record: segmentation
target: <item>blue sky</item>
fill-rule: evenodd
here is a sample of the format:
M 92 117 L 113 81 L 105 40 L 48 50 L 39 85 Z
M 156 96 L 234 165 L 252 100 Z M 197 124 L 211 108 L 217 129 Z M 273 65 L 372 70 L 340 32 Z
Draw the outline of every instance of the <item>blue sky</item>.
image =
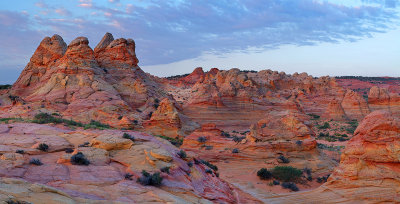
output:
M 67 44 L 76 37 L 85 36 L 89 38 L 90 46 L 94 47 L 106 31 L 112 33 L 116 37 L 132 38 L 136 41 L 139 64 L 144 70 L 158 76 L 166 76 L 191 72 L 195 67 L 202 66 L 207 70 L 213 67 L 224 69 L 235 67 L 254 70 L 271 69 L 290 73 L 299 72 L 307 72 L 315 76 L 332 75 L 400 76 L 400 0 L 394 0 L 216 0 L 98 0 L 71 0 L 61 1 L 39 0 L 0 1 L 0 84 L 14 82 L 43 38 L 57 33 L 63 37 Z

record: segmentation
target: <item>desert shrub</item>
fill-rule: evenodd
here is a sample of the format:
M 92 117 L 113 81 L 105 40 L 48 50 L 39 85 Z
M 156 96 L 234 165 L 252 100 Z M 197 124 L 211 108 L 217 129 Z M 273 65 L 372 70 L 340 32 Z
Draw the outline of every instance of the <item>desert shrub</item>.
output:
M 142 172 L 142 176 L 138 178 L 137 182 L 138 182 L 143 185 L 160 186 L 162 182 L 163 178 L 161 177 L 159 172 L 152 174 L 148 173 L 147 171 L 143 170 Z
M 185 159 L 187 156 L 186 152 L 184 150 L 180 150 L 177 154 L 180 158 Z
M 78 147 L 89 147 L 90 143 L 89 142 L 85 142 L 82 144 L 78 145 Z
M 189 161 L 191 162 L 187 162 L 187 164 L 190 168 L 191 167 L 193 166 L 193 162 Z
M 86 165 L 86 166 L 90 164 L 90 162 L 85 156 L 85 155 L 81 152 L 76 153 L 78 154 L 72 155 L 71 159 L 71 163 L 75 165 Z
M 299 191 L 299 189 L 296 185 L 295 183 L 291 182 L 283 182 L 281 185 L 283 188 L 292 190 L 293 191 Z
M 212 170 L 211 169 L 207 169 L 204 171 L 208 174 L 212 174 Z
M 311 116 L 313 120 L 316 120 L 320 118 L 320 116 L 315 114 L 306 114 L 310 116 Z
M 85 126 L 82 123 L 71 120 L 68 120 L 60 118 L 54 117 L 55 116 L 60 116 L 59 114 L 55 113 L 54 113 L 51 115 L 47 113 L 39 113 L 34 116 L 33 123 L 44 124 L 52 123 L 57 124 L 63 123 L 69 126 L 74 126 L 81 127 Z
M 156 136 L 169 141 L 171 144 L 177 147 L 180 147 L 183 143 L 183 138 L 175 137 L 177 138 L 171 138 L 166 136 L 158 135 L 154 135 Z
M 312 171 L 310 168 L 304 168 L 303 171 L 305 173 L 308 175 L 311 175 Z
M 149 112 L 148 117 L 149 119 L 150 117 L 151 119 L 153 112 Z
M 39 113 L 34 116 L 34 120 L 31 122 L 41 124 L 53 123 L 58 124 L 63 122 L 62 119 L 58 118 L 55 117 L 47 113 Z
M 39 166 L 44 164 L 39 160 L 40 159 L 32 158 L 29 163 L 33 165 L 36 165 Z
M 152 105 L 154 106 L 153 107 L 156 109 L 160 106 L 158 105 L 160 104 L 156 103 Z
M 325 175 L 327 176 L 318 177 L 317 180 L 318 183 L 322 183 L 327 182 L 328 179 L 330 175 Z
M 273 184 L 276 185 L 280 185 L 280 181 L 277 180 L 273 180 Z
M 287 158 L 282 155 L 281 155 L 279 156 L 278 156 L 277 160 L 279 161 L 277 162 L 284 163 L 289 163 L 290 162 L 288 158 Z
M 18 199 L 12 199 L 10 198 L 4 202 L 7 204 L 31 204 L 29 202 L 17 200 Z
M 22 150 L 18 149 L 20 150 L 16 150 L 16 153 L 21 154 L 25 154 L 25 152 L 26 151 Z
M 304 141 L 298 140 L 296 142 L 297 145 L 301 146 L 303 142 Z
M 207 138 L 203 136 L 200 137 L 199 138 L 198 136 L 197 141 L 201 143 L 205 143 L 207 140 Z
M 90 120 L 92 121 L 88 124 L 84 125 L 84 129 L 99 129 L 104 130 L 102 129 L 107 129 L 112 128 L 109 125 L 101 123 L 101 122 L 93 120 Z
M 123 117 L 124 116 L 120 116 L 119 115 L 118 120 L 121 120 Z
M 207 166 L 215 171 L 218 171 L 218 167 L 215 165 L 214 165 L 207 161 L 203 160 L 201 160 L 201 163 L 205 164 Z
M 67 153 L 72 153 L 74 150 L 71 148 L 66 148 L 65 151 Z
M 135 140 L 134 136 L 127 134 L 129 133 L 124 133 L 123 136 L 123 138 L 128 139 L 134 142 Z
M 126 173 L 124 177 L 124 178 L 128 180 L 132 180 L 133 175 L 129 173 Z
M 275 166 L 271 171 L 273 177 L 279 180 L 286 182 L 295 181 L 299 179 L 302 175 L 303 172 L 299 169 L 289 166 Z
M 236 148 L 235 147 L 232 151 L 232 153 L 239 153 L 239 150 Z
M 234 142 L 238 143 L 242 141 L 245 137 L 242 137 L 234 136 L 233 139 Z
M 258 172 L 257 170 L 257 175 L 260 179 L 265 180 L 270 179 L 272 176 L 271 172 L 269 171 L 265 168 L 261 168 Z
M 313 181 L 312 176 L 307 176 L 307 180 L 310 181 L 312 181 L 312 179 Z
M 212 150 L 213 148 L 213 146 L 205 146 L 205 150 Z
M 8 89 L 12 87 L 12 85 L 7 84 L 5 85 L 0 85 L 0 90 Z
M 44 151 L 42 152 L 47 152 L 49 148 L 50 147 L 46 144 L 44 143 L 40 143 L 42 144 L 38 144 L 40 145 L 36 148 L 39 150 Z
M 133 121 L 134 125 L 137 125 L 139 123 L 137 122 L 139 121 L 135 120 Z
M 331 128 L 329 123 L 327 122 L 326 121 L 323 125 L 318 127 L 318 129 L 326 129 Z
M 227 132 L 222 131 L 221 134 L 221 136 L 228 138 L 230 138 L 230 134 Z
M 161 167 L 160 171 L 168 174 L 170 173 L 169 169 L 170 171 L 170 167 L 167 166 L 162 168 Z

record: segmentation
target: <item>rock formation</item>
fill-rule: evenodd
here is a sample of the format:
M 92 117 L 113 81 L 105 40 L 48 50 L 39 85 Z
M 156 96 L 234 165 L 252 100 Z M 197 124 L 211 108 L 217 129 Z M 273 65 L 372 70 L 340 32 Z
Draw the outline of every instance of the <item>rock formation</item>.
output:
M 230 187 L 227 183 L 215 176 L 217 172 L 206 173 L 207 166 L 200 163 L 195 163 L 191 157 L 181 158 L 177 155 L 178 149 L 167 142 L 149 135 L 137 132 L 124 132 L 117 130 L 91 130 L 60 128 L 44 125 L 25 123 L 14 123 L 12 124 L 0 124 L 0 151 L 2 155 L 0 159 L 0 201 L 14 200 L 39 203 L 107 203 L 111 202 L 132 203 L 138 202 L 173 203 L 208 203 L 212 202 L 229 203 L 236 203 L 237 199 L 234 195 L 241 192 Z M 169 172 L 161 172 L 162 187 L 144 186 L 135 180 L 141 176 L 142 169 L 151 173 L 158 172 L 165 167 L 169 167 Z M 89 161 L 90 165 L 74 165 L 71 158 L 80 151 Z M 49 146 L 49 150 L 45 152 L 34 148 L 36 143 L 44 143 Z M 34 158 L 39 159 L 42 165 L 34 165 L 29 162 Z M 134 141 L 123 137 L 124 133 L 130 134 Z M 75 151 L 64 151 L 71 148 Z
M 340 164 L 329 178 L 328 182 L 322 186 L 312 191 L 301 193 L 271 197 L 263 201 L 270 203 L 292 202 L 301 203 L 310 203 L 325 202 L 329 199 L 329 203 L 396 203 L 400 202 L 400 190 L 399 185 L 400 181 L 399 160 L 398 153 L 400 149 L 399 140 L 400 142 L 400 119 L 389 112 L 380 110 L 373 112 L 365 117 L 355 132 L 354 136 L 347 145 L 345 150 L 341 157 Z

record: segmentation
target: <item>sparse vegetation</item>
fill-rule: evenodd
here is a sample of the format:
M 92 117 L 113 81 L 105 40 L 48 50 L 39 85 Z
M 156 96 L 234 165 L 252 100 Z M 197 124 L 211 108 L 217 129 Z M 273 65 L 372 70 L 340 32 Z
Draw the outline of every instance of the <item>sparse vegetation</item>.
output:
M 180 158 L 184 159 L 187 158 L 187 155 L 185 151 L 184 150 L 180 150 L 177 154 Z
M 304 141 L 298 140 L 297 139 L 296 144 L 299 146 L 301 146 L 303 142 Z
M 177 138 L 171 138 L 166 136 L 158 135 L 154 135 L 156 136 L 169 141 L 171 144 L 177 147 L 180 147 L 183 143 L 183 138 L 175 137 Z
M 273 180 L 273 184 L 276 185 L 280 185 L 280 181 L 277 180 Z
M 160 186 L 162 182 L 163 178 L 161 177 L 159 172 L 152 174 L 148 173 L 148 172 L 144 170 L 142 171 L 142 175 L 141 177 L 137 179 L 137 183 L 138 182 L 143 185 Z
M 284 157 L 283 155 L 279 155 L 277 159 L 279 163 L 289 163 L 290 162 L 288 158 Z
M 170 167 L 167 166 L 162 168 L 161 167 L 160 171 L 168 174 L 170 173 Z
M 213 146 L 205 146 L 205 150 L 212 150 L 213 148 Z
M 291 166 L 275 166 L 271 171 L 273 177 L 279 180 L 286 182 L 297 181 L 302 175 L 302 170 L 295 168 Z
M 32 158 L 29 163 L 33 165 L 36 165 L 39 166 L 44 164 L 39 160 L 41 159 L 33 158 Z
M 200 137 L 199 138 L 198 136 L 197 141 L 201 143 L 205 143 L 207 140 L 207 138 L 203 136 Z
M 130 180 L 134 180 L 132 179 L 133 175 L 129 173 L 126 173 L 124 176 L 125 179 Z
M 8 89 L 12 87 L 12 85 L 8 84 L 4 84 L 6 85 L 0 85 L 0 90 L 3 90 Z
M 47 152 L 49 148 L 49 146 L 48 145 L 44 143 L 40 143 L 37 148 L 39 150 L 44 151 L 42 152 Z
M 18 149 L 20 150 L 16 150 L 16 153 L 21 154 L 25 154 L 25 152 L 26 151 L 22 150 Z
M 350 126 L 346 128 L 346 132 L 350 134 L 354 134 L 354 132 L 356 129 L 358 125 L 358 121 L 357 120 L 354 120 L 347 122 Z
M 292 190 L 293 191 L 299 191 L 299 189 L 295 183 L 291 182 L 283 182 L 281 185 L 283 188 Z
M 229 133 L 227 132 L 222 131 L 221 134 L 221 136 L 228 138 L 230 138 L 231 137 Z
M 214 165 L 207 161 L 203 160 L 199 161 L 215 171 L 218 171 L 218 167 L 215 165 Z
M 101 130 L 108 129 L 112 128 L 110 126 L 102 123 L 98 121 L 92 120 L 91 121 L 89 124 L 85 124 L 84 127 L 85 131 L 87 129 L 99 129 Z
M 193 166 L 193 162 L 189 161 L 191 162 L 187 162 L 187 164 L 190 168 L 191 167 Z
M 133 143 L 135 140 L 134 136 L 131 135 L 127 133 L 124 133 L 123 136 L 124 139 L 128 139 L 132 141 Z
M 257 170 L 257 176 L 262 180 L 266 180 L 272 178 L 272 173 L 265 168 L 261 168 L 258 172 Z
M 204 171 L 208 174 L 212 174 L 212 170 L 211 169 L 207 169 Z
M 241 142 L 245 137 L 243 137 L 233 136 L 233 141 L 237 143 Z
M 315 114 L 311 114 L 313 113 L 309 114 L 306 114 L 312 117 L 312 120 L 316 120 L 320 118 L 320 116 Z
M 74 150 L 71 148 L 66 148 L 65 151 L 65 153 L 72 153 Z
M 330 175 L 325 175 L 327 176 L 318 177 L 317 180 L 318 183 L 323 183 L 327 182 L 328 179 Z
M 78 145 L 78 147 L 89 147 L 90 143 L 89 142 L 85 142 L 82 144 Z
M 30 203 L 25 201 L 21 201 L 16 199 L 12 199 L 10 198 L 4 202 L 7 204 L 32 204 Z
M 325 122 L 322 126 L 318 126 L 318 129 L 327 129 L 331 128 L 329 123 L 327 122 Z
M 232 151 L 232 153 L 239 153 L 239 150 L 236 148 L 235 147 Z
M 78 153 L 72 156 L 71 159 L 71 163 L 75 165 L 84 165 L 86 166 L 90 164 L 90 162 L 85 156 L 82 152 L 78 152 Z

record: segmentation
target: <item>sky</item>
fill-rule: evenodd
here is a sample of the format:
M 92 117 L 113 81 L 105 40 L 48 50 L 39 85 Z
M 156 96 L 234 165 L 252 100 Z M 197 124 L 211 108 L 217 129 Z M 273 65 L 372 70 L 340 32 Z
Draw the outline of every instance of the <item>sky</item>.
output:
M 389 76 L 400 77 L 400 0 L 237 0 L 67 0 L 63 1 L 49 0 L 1 0 L 0 8 L 0 84 L 13 83 L 17 78 L 44 37 L 59 34 L 68 43 L 77 37 L 84 36 L 89 37 L 89 44 L 93 49 L 107 31 L 116 37 L 133 38 L 136 43 L 136 53 L 139 59 L 139 66 L 145 71 L 158 76 L 168 76 L 189 73 L 196 67 L 202 67 L 206 70 L 215 67 L 222 69 L 238 68 L 246 70 L 258 70 L 269 69 L 286 72 L 287 74 L 306 72 L 314 76 L 341 76 L 345 75 L 378 76 Z

